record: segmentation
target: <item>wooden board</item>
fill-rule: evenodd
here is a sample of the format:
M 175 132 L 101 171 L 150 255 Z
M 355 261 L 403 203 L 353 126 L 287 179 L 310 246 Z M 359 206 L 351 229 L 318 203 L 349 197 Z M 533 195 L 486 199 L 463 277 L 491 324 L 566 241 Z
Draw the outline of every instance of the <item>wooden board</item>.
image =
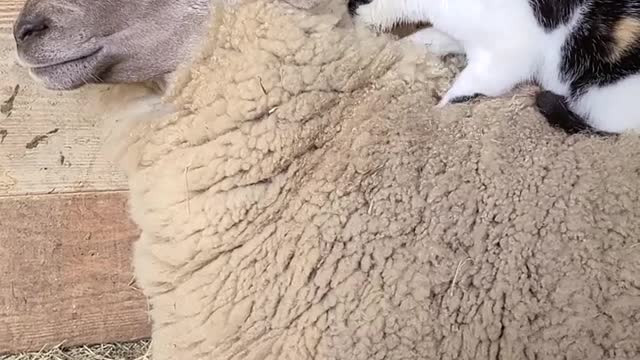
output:
M 18 14 L 25 0 L 0 0 L 0 32 L 6 32 L 12 28 L 13 21 Z
M 132 244 L 138 237 L 138 230 L 130 221 L 126 210 L 127 192 L 106 192 L 69 195 L 5 197 L 0 199 L 0 288 L 0 353 L 42 349 L 43 345 L 55 346 L 64 341 L 64 346 L 133 340 L 148 337 L 150 333 L 146 301 L 142 293 L 133 285 L 131 268 Z
M 0 119 L 0 353 L 40 350 L 44 346 L 68 346 L 117 341 L 127 341 L 148 337 L 150 333 L 146 302 L 141 292 L 130 283 L 133 277 L 131 267 L 132 243 L 137 239 L 138 231 L 129 219 L 126 204 L 126 178 L 115 165 L 105 160 L 101 152 L 102 128 L 101 120 L 91 110 L 91 104 L 107 87 L 87 87 L 75 92 L 54 92 L 43 89 L 17 64 L 12 29 L 13 23 L 25 0 L 0 0 Z M 9 106 L 6 101 L 13 98 Z
M 16 85 L 20 86 L 9 114 L 0 113 L 0 195 L 37 194 L 127 189 L 125 175 L 112 163 L 104 159 L 101 149 L 101 135 L 105 130 L 97 117 L 89 111 L 88 105 L 107 87 L 88 87 L 76 92 L 57 92 L 45 90 L 33 81 L 26 70 L 17 64 L 13 37 L 11 33 L 12 24 L 22 5 L 23 0 L 0 0 L 0 106 L 12 96 Z

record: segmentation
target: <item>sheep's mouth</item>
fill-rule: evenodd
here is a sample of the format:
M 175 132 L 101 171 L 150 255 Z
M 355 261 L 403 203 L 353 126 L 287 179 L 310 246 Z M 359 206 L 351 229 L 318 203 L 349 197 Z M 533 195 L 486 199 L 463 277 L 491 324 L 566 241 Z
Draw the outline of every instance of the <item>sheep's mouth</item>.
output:
M 87 59 L 95 55 L 103 49 L 100 47 L 84 55 L 77 56 L 72 58 L 51 63 L 47 64 L 25 64 L 30 69 L 41 69 L 52 68 L 58 66 L 63 66 L 63 65 L 80 61 Z
M 102 58 L 102 48 L 98 48 L 86 54 L 62 61 L 40 65 L 25 64 L 33 77 L 40 82 L 47 88 L 53 90 L 72 90 L 90 83 L 97 83 L 101 82 L 100 75 L 104 68 Z

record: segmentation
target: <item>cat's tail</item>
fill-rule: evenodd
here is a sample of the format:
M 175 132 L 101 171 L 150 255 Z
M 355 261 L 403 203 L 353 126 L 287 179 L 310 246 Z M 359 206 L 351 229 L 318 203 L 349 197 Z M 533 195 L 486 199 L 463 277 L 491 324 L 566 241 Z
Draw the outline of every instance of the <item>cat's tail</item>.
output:
M 611 133 L 597 130 L 587 123 L 585 119 L 580 116 L 569 109 L 566 98 L 549 91 L 541 91 L 536 96 L 535 104 L 537 109 L 546 119 L 551 126 L 562 130 L 569 134 L 584 133 L 593 134 L 603 136 L 614 135 Z

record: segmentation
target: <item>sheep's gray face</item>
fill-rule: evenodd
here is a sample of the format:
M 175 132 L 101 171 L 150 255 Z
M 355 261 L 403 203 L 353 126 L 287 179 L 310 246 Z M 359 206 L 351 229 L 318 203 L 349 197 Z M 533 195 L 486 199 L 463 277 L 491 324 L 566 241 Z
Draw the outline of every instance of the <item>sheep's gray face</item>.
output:
M 29 68 L 31 74 L 47 88 L 58 90 L 71 90 L 89 83 L 127 83 L 149 81 L 164 81 L 165 76 L 173 71 L 189 54 L 201 35 L 208 16 L 209 0 L 27 0 L 14 26 L 14 35 L 17 46 L 18 59 L 22 65 Z

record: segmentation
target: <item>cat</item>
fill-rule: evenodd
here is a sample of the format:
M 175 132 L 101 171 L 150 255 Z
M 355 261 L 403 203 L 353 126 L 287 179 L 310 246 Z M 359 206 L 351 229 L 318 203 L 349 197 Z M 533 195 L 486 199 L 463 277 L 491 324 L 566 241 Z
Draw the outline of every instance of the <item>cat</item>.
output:
M 536 97 L 536 107 L 551 125 L 569 133 L 588 132 L 599 134 L 613 134 L 640 129 L 640 113 L 636 109 L 636 103 L 640 104 L 640 80 L 640 0 L 349 0 L 348 9 L 356 24 L 363 24 L 381 31 L 387 30 L 398 23 L 429 22 L 433 27 L 420 30 L 409 37 L 411 41 L 428 46 L 437 55 L 466 54 L 467 64 L 444 95 L 438 106 L 466 101 L 481 96 L 497 97 L 506 93 L 522 82 L 533 81 L 543 89 Z

